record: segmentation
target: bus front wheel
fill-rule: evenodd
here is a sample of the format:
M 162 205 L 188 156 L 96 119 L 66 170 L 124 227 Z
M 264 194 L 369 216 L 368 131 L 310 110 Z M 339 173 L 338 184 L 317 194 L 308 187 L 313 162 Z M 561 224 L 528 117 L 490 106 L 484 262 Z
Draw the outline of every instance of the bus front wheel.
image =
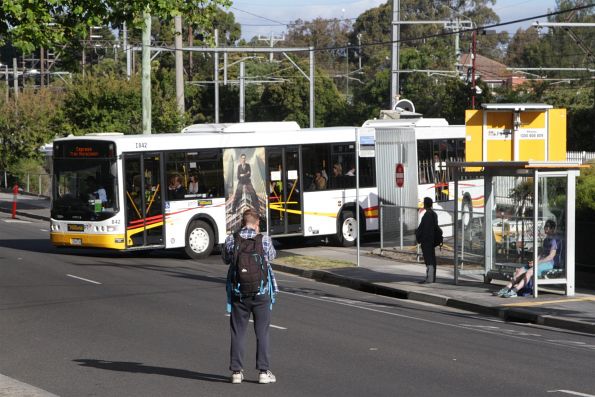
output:
M 185 252 L 191 259 L 203 259 L 209 256 L 214 246 L 214 234 L 210 225 L 203 221 L 199 220 L 192 222 L 189 226 L 187 231 L 186 238 Z
M 339 229 L 337 232 L 336 239 L 339 245 L 346 247 L 353 246 L 355 243 L 357 236 L 357 221 L 354 214 L 352 210 L 347 210 L 342 212 L 340 218 Z

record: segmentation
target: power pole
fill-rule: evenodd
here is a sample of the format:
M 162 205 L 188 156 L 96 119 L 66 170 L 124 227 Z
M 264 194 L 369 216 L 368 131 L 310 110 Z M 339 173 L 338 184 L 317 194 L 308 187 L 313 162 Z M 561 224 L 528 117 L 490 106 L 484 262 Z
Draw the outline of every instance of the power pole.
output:
M 361 40 L 362 34 L 360 33 L 357 34 L 358 44 L 358 70 L 361 70 L 362 68 L 362 55 L 361 44 Z
M 40 87 L 43 88 L 44 86 L 45 65 L 45 63 L 44 49 L 42 46 L 40 49 Z M 49 78 L 48 80 L 48 85 L 49 83 Z
M 128 35 L 126 23 L 124 21 L 123 28 L 123 42 L 124 50 L 126 54 L 126 71 L 127 79 L 130 79 L 131 75 L 132 68 L 131 61 L 132 51 L 128 43 Z
M 214 54 L 214 85 L 215 101 L 214 105 L 215 115 L 215 124 L 219 123 L 219 73 L 218 69 L 219 59 L 219 54 L 217 50 Z M 215 47 L 217 48 L 219 47 L 218 38 L 218 29 L 214 30 Z
M 274 46 L 277 42 L 285 40 L 285 36 L 274 36 L 272 32 L 269 37 L 265 37 L 259 36 L 258 39 L 260 41 L 264 41 L 269 42 L 270 48 L 274 48 Z M 269 61 L 272 62 L 273 60 L 273 52 L 270 52 L 269 57 Z
M 400 92 L 399 81 L 400 42 L 400 0 L 393 0 L 393 9 L 392 32 L 392 51 L 391 84 L 391 109 L 394 109 L 397 102 L 397 98 Z
M 174 16 L 175 32 L 175 60 L 176 82 L 176 95 L 178 112 L 182 115 L 185 113 L 185 98 L 184 87 L 183 64 L 183 54 L 182 50 L 183 46 L 182 37 L 182 20 L 181 16 Z
M 19 93 L 18 82 L 18 69 L 17 58 L 13 58 L 13 78 L 14 92 L 15 102 L 19 101 L 18 100 Z
M 151 116 L 152 118 L 151 109 L 151 63 L 150 56 L 151 48 L 150 50 L 151 34 L 151 16 L 147 7 L 143 13 L 143 19 L 144 21 L 142 35 L 142 82 L 141 86 L 142 90 L 142 128 L 143 134 L 151 134 Z
M 240 74 L 239 97 L 239 122 L 242 123 L 245 121 L 245 65 L 243 61 L 240 64 Z
M 471 78 L 472 88 L 472 109 L 475 109 L 476 93 L 476 82 L 475 78 L 476 66 L 476 48 L 477 34 L 477 30 L 473 30 L 472 35 L 472 55 L 471 53 L 472 60 L 472 74 Z

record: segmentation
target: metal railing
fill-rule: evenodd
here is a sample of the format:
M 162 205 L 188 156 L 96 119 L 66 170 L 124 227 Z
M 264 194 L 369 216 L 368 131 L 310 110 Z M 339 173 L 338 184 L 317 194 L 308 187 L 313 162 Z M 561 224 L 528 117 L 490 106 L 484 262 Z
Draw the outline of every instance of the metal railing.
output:
M 583 164 L 595 159 L 595 152 L 579 151 L 568 151 L 566 156 L 567 160 L 567 161 L 578 162 L 583 163 Z
M 1 176 L 0 185 L 3 189 L 12 189 L 15 183 L 19 184 L 20 192 L 41 196 L 49 197 L 51 189 L 51 174 L 43 173 L 14 172 L 7 170 L 5 170 L 0 173 Z
M 458 272 L 464 273 L 469 264 L 474 269 L 479 265 L 483 266 L 484 260 L 484 244 L 483 213 L 470 213 L 463 210 L 459 210 L 459 223 L 457 243 L 457 247 L 454 246 L 454 211 L 436 208 L 432 209 L 438 214 L 439 225 L 443 231 L 444 243 L 439 252 L 437 250 L 437 256 L 454 262 L 456 248 L 460 262 Z M 416 242 L 415 231 L 419 222 L 419 208 L 380 203 L 380 216 L 380 250 L 397 250 L 406 253 L 416 254 L 418 263 L 422 256 L 420 248 Z

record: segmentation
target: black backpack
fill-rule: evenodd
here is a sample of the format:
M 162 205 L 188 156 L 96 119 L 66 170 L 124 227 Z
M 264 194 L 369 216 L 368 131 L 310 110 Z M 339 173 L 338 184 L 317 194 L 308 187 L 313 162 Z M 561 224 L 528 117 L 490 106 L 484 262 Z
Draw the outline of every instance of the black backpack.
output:
M 264 292 L 267 284 L 268 274 L 267 276 L 268 267 L 265 261 L 262 240 L 263 237 L 260 233 L 253 238 L 246 239 L 241 237 L 238 233 L 234 233 L 234 256 L 232 264 L 234 267 L 233 286 L 234 294 L 242 296 L 255 295 Z
M 439 227 L 438 222 L 438 217 L 437 215 L 433 210 L 435 223 L 434 232 L 434 247 L 441 246 L 443 245 L 443 232 L 441 228 Z

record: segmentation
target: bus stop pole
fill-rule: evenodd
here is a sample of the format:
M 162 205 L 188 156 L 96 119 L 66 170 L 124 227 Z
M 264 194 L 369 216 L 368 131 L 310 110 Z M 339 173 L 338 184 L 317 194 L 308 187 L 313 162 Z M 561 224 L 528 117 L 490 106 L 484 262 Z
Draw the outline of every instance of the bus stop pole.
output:
M 356 153 L 355 166 L 356 170 L 355 174 L 356 178 L 356 195 L 355 206 L 357 230 L 356 247 L 357 262 L 356 263 L 357 267 L 361 266 L 360 265 L 360 215 L 359 204 L 359 158 L 360 154 L 359 145 L 359 129 L 357 128 L 355 129 Z

